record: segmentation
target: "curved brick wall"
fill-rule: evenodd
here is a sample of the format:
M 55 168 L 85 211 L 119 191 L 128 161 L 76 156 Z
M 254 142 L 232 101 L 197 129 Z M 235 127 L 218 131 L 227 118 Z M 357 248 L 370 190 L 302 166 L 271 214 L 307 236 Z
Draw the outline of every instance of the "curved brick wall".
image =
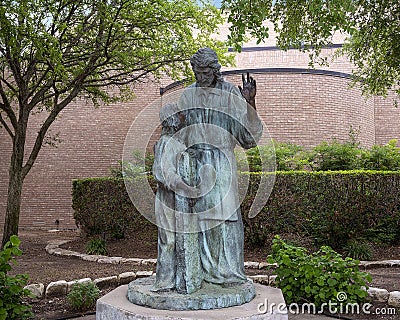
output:
M 56 219 L 60 222 L 59 227 L 63 229 L 74 229 L 75 225 L 72 218 L 71 197 L 71 179 L 109 175 L 111 167 L 116 166 L 121 157 L 125 136 L 132 122 L 141 110 L 152 101 L 160 97 L 159 90 L 172 82 L 165 80 L 161 83 L 148 83 L 135 87 L 137 98 L 132 102 L 95 109 L 89 104 L 78 101 L 66 109 L 52 129 L 52 133 L 59 132 L 62 142 L 57 148 L 47 147 L 43 148 L 35 165 L 27 177 L 24 186 L 20 224 L 20 228 L 54 228 Z M 391 138 L 399 138 L 399 109 L 394 108 L 391 101 L 378 98 L 365 99 L 357 89 L 348 88 L 349 80 L 345 75 L 333 75 L 326 72 L 319 74 L 306 73 L 298 70 L 268 72 L 260 71 L 252 73 L 258 84 L 257 104 L 260 115 L 265 122 L 272 137 L 279 141 L 289 141 L 308 146 L 333 138 L 344 141 L 348 138 L 350 127 L 360 130 L 359 139 L 363 145 L 370 146 L 376 143 L 385 143 Z M 256 68 L 307 68 L 304 58 L 294 51 L 285 52 L 274 50 L 263 51 L 244 52 L 237 59 L 237 69 Z M 8 166 L 11 146 L 10 139 L 4 130 L 0 129 L 0 228 L 4 222 L 8 176 Z M 351 66 L 346 60 L 340 60 L 331 70 L 346 73 L 351 72 Z M 240 74 L 231 74 L 225 77 L 240 86 L 241 78 Z M 41 116 L 32 117 L 29 125 L 33 128 L 41 122 Z M 28 148 L 33 145 L 33 137 L 29 137 Z M 144 128 L 149 125 L 149 121 L 142 122 Z
M 337 139 L 341 141 L 347 140 L 351 127 L 360 130 L 359 139 L 362 144 L 369 147 L 375 143 L 374 109 L 373 99 L 366 101 L 359 91 L 348 87 L 349 79 L 326 75 L 285 73 L 254 74 L 257 81 L 258 92 L 257 106 L 259 114 L 265 122 L 272 138 L 284 142 L 288 141 L 306 146 L 313 146 L 325 140 Z M 235 79 L 236 84 L 239 79 Z

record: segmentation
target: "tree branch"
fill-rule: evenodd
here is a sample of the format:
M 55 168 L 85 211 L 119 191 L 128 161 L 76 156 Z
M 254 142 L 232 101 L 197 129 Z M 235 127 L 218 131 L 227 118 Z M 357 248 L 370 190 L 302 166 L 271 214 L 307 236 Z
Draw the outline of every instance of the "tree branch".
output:
M 8 117 L 9 118 L 14 129 L 15 131 L 18 125 L 18 121 L 16 116 L 14 112 L 11 107 L 2 85 L 2 78 L 0 81 L 0 96 L 2 97 L 3 103 L 0 103 L 0 109 L 5 111 Z
M 4 76 L 0 78 L 0 82 L 4 82 L 9 89 L 14 93 L 15 93 L 16 95 L 17 91 L 4 77 Z
M 27 106 L 29 112 L 40 102 L 46 100 L 45 94 L 52 86 L 54 82 L 53 80 L 49 80 L 49 82 L 41 87 L 39 91 L 35 94 Z
M 99 79 L 91 79 L 84 82 L 92 87 L 98 87 L 110 85 L 125 85 L 131 83 L 148 74 L 157 70 L 166 64 L 176 62 L 183 62 L 188 59 L 180 58 L 182 59 L 172 59 L 161 61 L 151 63 L 140 67 L 136 69 L 132 69 L 126 72 L 122 72 L 103 77 Z M 138 75 L 133 76 L 132 73 L 136 72 L 141 71 L 143 72 Z M 119 69 L 108 69 L 107 71 L 113 73 L 111 72 L 116 71 Z M 127 79 L 129 75 L 129 80 L 122 80 L 123 78 Z M 103 71 L 104 74 L 108 72 Z
M 3 118 L 1 112 L 0 113 L 0 122 L 6 130 L 12 139 L 14 138 L 14 135 L 10 128 Z
M 23 167 L 22 172 L 23 179 L 28 173 L 36 160 L 43 143 L 46 134 L 49 128 L 56 118 L 61 111 L 78 95 L 81 89 L 81 83 L 77 83 L 73 90 L 71 92 L 64 100 L 54 107 L 45 121 L 41 127 L 38 133 L 36 138 L 35 143 L 30 154 L 29 158 L 26 163 Z

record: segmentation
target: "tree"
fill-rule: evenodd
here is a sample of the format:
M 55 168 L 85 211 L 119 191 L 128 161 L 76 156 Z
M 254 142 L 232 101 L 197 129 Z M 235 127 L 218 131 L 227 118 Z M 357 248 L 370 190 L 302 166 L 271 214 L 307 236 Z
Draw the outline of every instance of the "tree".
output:
M 2 0 L 0 7 L 0 124 L 11 138 L 13 146 L 9 169 L 9 185 L 2 247 L 9 240 L 11 235 L 18 234 L 18 228 L 23 181 L 32 167 L 47 136 L 49 128 L 63 109 L 78 96 L 90 99 L 96 104 L 113 102 L 129 97 L 134 83 L 149 77 L 164 74 L 177 78 L 187 75 L 190 70 L 188 59 L 200 46 L 210 46 L 222 52 L 222 43 L 210 40 L 210 36 L 221 21 L 220 13 L 216 8 L 205 2 L 193 0 L 42 0 Z M 29 117 L 36 112 L 47 112 L 45 120 L 41 126 L 30 154 L 24 159 L 26 138 L 28 134 L 27 125 Z M 118 88 L 120 93 L 112 96 L 110 88 Z
M 399 97 L 400 91 L 400 44 L 399 40 L 400 32 L 400 2 L 396 0 L 300 0 L 223 0 L 222 7 L 228 14 L 228 19 L 231 24 L 229 40 L 239 50 L 248 32 L 260 42 L 267 38 L 269 30 L 266 21 L 272 22 L 277 35 L 277 45 L 283 49 L 296 48 L 310 53 L 311 65 L 315 62 L 327 63 L 326 59 L 320 58 L 321 49 L 332 44 L 332 37 L 335 32 L 341 32 L 347 36 L 346 42 L 339 53 L 347 55 L 356 68 L 353 73 L 354 81 L 360 83 L 364 93 L 369 94 L 385 95 L 393 88 Z

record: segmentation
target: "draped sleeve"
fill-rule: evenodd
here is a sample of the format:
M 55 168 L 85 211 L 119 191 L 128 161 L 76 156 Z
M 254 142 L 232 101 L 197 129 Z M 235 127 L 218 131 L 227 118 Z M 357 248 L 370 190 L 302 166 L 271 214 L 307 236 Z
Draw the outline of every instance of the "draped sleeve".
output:
M 167 135 L 162 135 L 156 144 L 154 150 L 155 156 L 152 170 L 154 178 L 161 184 L 171 190 L 175 190 L 178 182 L 182 181 L 177 169 L 178 160 L 186 148 L 184 144 L 173 138 Z

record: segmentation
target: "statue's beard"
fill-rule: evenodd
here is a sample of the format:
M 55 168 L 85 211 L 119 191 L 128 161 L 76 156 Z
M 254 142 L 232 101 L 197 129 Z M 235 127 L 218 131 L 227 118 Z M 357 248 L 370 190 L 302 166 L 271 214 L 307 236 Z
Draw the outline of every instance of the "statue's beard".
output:
M 206 79 L 201 81 L 197 80 L 198 85 L 201 87 L 213 87 L 215 84 L 215 79 L 211 78 L 212 79 Z

